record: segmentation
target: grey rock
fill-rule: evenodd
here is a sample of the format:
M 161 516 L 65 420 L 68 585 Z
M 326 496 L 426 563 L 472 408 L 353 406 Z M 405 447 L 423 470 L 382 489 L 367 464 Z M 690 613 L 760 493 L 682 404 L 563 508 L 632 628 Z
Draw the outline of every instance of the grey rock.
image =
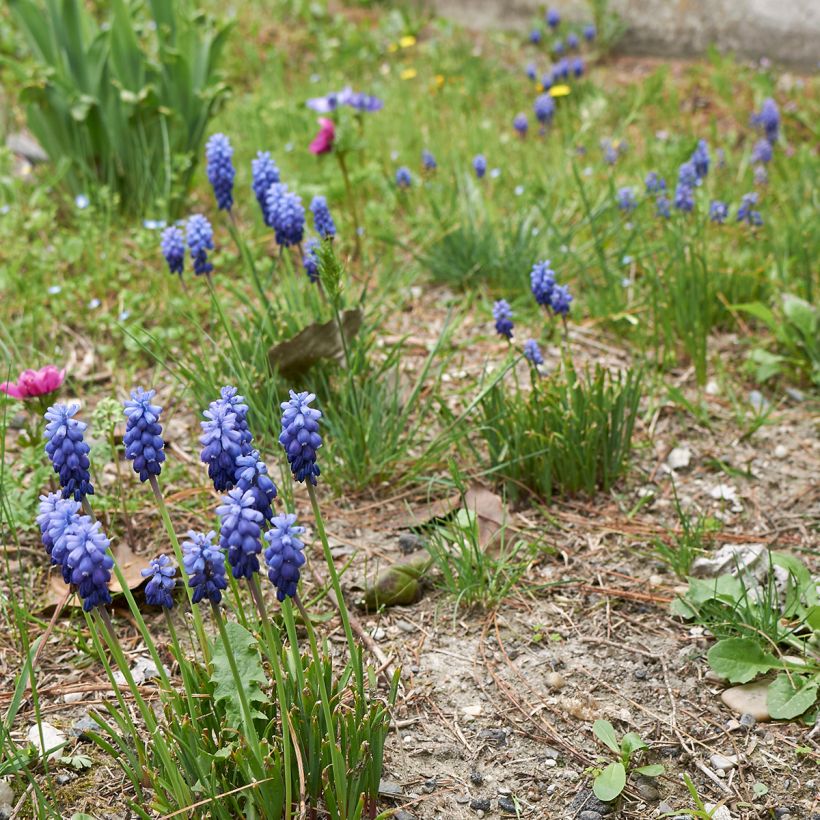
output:
M 757 720 L 756 720 L 755 716 L 750 713 L 745 713 L 741 715 L 739 722 L 742 727 L 748 730 L 753 728 L 756 724 Z
M 9 150 L 13 153 L 23 157 L 32 164 L 43 163 L 48 161 L 48 156 L 34 137 L 30 134 L 26 132 L 10 132 L 6 140 L 6 144 Z
M 100 726 L 86 714 L 78 719 L 69 729 L 69 734 L 84 741 L 90 739 L 87 733 L 90 731 L 98 731 Z
M 796 388 L 791 387 L 787 387 L 785 390 L 786 394 L 796 402 L 801 402 L 805 400 L 805 394 L 800 390 Z M 820 815 L 816 816 L 820 819 Z
M 470 803 L 470 808 L 475 811 L 489 811 L 491 807 L 491 803 L 489 799 L 483 798 L 475 798 Z
M 602 820 L 602 816 L 599 812 L 587 810 L 583 810 L 578 816 L 578 820 Z
M 790 817 L 791 813 L 791 809 L 786 807 L 779 807 L 774 809 L 774 817 L 778 820 L 786 820 Z
M 400 810 L 395 814 L 393 816 L 393 820 L 416 820 L 416 816 L 404 810 Z
M 71 781 L 72 779 L 71 775 L 67 773 L 60 773 L 55 778 L 55 782 L 59 785 L 65 785 Z
M 657 802 L 660 798 L 660 793 L 656 787 L 649 782 L 641 780 L 636 783 L 636 788 L 642 799 L 648 802 Z
M 422 786 L 422 791 L 427 794 L 433 793 L 437 787 L 437 781 L 435 777 L 427 779 Z
M 573 811 L 579 815 L 583 811 L 595 812 L 602 816 L 608 816 L 614 812 L 614 806 L 599 800 L 594 794 L 591 789 L 582 789 L 573 799 L 569 808 L 571 816 Z
M 501 796 L 498 800 L 499 809 L 505 812 L 516 814 L 518 813 L 515 801 L 510 796 Z
M 13 803 L 15 802 L 15 796 L 10 784 L 5 780 L 0 780 L 0 804 Z
M 473 785 L 480 786 L 484 783 L 484 777 L 482 773 L 476 770 L 475 770 L 470 773 L 470 780 Z
M 12 804 L 5 803 L 0 806 L 0 820 L 9 820 L 12 815 L 14 810 Z
M 507 745 L 507 734 L 505 730 L 501 728 L 486 728 L 479 731 L 478 735 L 480 739 L 497 747 L 502 747 Z
M 426 544 L 425 540 L 415 533 L 404 533 L 399 536 L 398 542 L 399 550 L 404 554 L 408 554 L 425 548 Z
M 381 779 L 379 783 L 379 793 L 382 795 L 392 797 L 402 795 L 403 791 L 402 787 L 399 783 L 385 779 Z

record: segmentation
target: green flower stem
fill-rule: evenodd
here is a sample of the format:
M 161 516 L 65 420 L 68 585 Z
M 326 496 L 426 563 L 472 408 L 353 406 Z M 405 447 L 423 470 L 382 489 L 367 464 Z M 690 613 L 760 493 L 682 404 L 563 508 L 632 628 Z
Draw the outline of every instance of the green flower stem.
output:
M 196 690 L 197 686 L 195 681 L 192 680 L 179 643 L 177 633 L 171 615 L 170 609 L 163 607 L 163 612 L 168 630 L 172 641 L 174 655 L 178 663 L 183 680 L 185 695 L 189 710 L 189 716 L 192 721 L 196 721 L 199 716 L 199 711 L 196 707 L 191 692 Z
M 201 614 L 198 607 L 194 606 L 192 599 L 192 592 L 189 585 L 189 577 L 184 567 L 182 550 L 176 534 L 156 476 L 150 475 L 149 481 L 158 505 L 166 531 L 171 541 L 175 556 L 187 595 L 202 653 L 207 667 L 210 673 L 210 659 L 209 644 L 205 633 Z
M 361 241 L 359 233 L 360 223 L 356 201 L 353 191 L 347 167 L 345 156 L 345 152 L 334 151 L 342 174 L 348 203 L 353 221 L 353 231 L 355 246 L 355 254 L 356 258 L 361 258 L 362 254 Z
M 252 255 L 247 245 L 241 237 L 239 231 L 239 227 L 232 211 L 229 211 L 229 221 L 228 225 L 229 231 L 245 264 L 250 271 L 254 286 L 262 303 L 272 331 L 274 330 L 274 324 L 272 310 L 270 302 L 265 292 Z

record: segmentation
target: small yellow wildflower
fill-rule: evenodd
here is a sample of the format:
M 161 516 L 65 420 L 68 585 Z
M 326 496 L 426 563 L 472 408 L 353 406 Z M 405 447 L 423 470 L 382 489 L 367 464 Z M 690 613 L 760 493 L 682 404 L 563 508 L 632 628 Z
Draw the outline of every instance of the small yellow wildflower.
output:
M 557 85 L 552 87 L 549 91 L 550 96 L 555 97 L 561 97 L 569 95 L 572 91 L 568 85 Z
M 415 78 L 417 75 L 417 70 L 414 68 L 408 68 L 403 70 L 400 74 L 401 80 L 409 80 Z
M 404 49 L 414 46 L 417 42 L 415 37 L 411 35 L 407 35 L 400 38 L 399 43 L 400 47 Z

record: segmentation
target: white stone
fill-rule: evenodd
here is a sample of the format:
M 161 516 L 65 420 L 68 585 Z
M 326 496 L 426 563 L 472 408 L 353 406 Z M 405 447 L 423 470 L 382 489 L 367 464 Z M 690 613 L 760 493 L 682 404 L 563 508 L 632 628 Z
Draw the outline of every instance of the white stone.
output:
M 67 742 L 67 738 L 65 734 L 48 722 L 42 722 L 39 728 L 37 724 L 32 725 L 28 731 L 27 738 L 38 751 L 41 755 L 47 752 L 50 760 L 54 760 L 62 756 L 62 748 Z M 42 746 L 41 743 L 41 730 L 42 732 Z
M 672 449 L 667 458 L 667 464 L 671 470 L 683 469 L 689 466 L 691 459 L 691 451 L 686 447 L 677 447 Z
M 774 454 L 775 458 L 780 459 L 785 459 L 788 455 L 788 450 L 784 445 L 780 444 L 775 447 Z
M 710 497 L 716 500 L 721 500 L 735 502 L 737 501 L 737 492 L 735 488 L 730 485 L 724 484 L 718 484 L 710 489 L 709 492 Z
M 717 806 L 717 804 L 705 803 L 705 808 L 710 814 L 712 820 L 734 820 L 730 811 L 726 806 Z
M 720 754 L 714 754 L 710 757 L 710 761 L 714 769 L 721 771 L 728 771 L 736 767 L 738 763 L 738 759 L 736 755 L 727 756 Z

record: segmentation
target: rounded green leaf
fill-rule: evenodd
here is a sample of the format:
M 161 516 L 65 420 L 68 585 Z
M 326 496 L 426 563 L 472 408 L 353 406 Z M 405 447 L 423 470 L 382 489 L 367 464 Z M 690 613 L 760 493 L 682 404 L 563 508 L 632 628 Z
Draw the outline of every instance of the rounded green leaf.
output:
M 707 654 L 708 661 L 714 672 L 726 678 L 732 683 L 747 683 L 759 675 L 775 668 L 781 668 L 782 664 L 772 655 L 763 651 L 759 644 L 754 640 L 746 638 L 728 638 L 719 641 L 712 647 Z
M 608 802 L 613 800 L 618 797 L 625 787 L 626 781 L 626 773 L 623 765 L 619 762 L 609 764 L 595 779 L 593 783 L 593 792 L 598 799 L 604 802 Z
M 598 719 L 593 724 L 593 732 L 595 736 L 611 750 L 619 755 L 620 748 L 615 731 L 612 725 L 609 721 Z

